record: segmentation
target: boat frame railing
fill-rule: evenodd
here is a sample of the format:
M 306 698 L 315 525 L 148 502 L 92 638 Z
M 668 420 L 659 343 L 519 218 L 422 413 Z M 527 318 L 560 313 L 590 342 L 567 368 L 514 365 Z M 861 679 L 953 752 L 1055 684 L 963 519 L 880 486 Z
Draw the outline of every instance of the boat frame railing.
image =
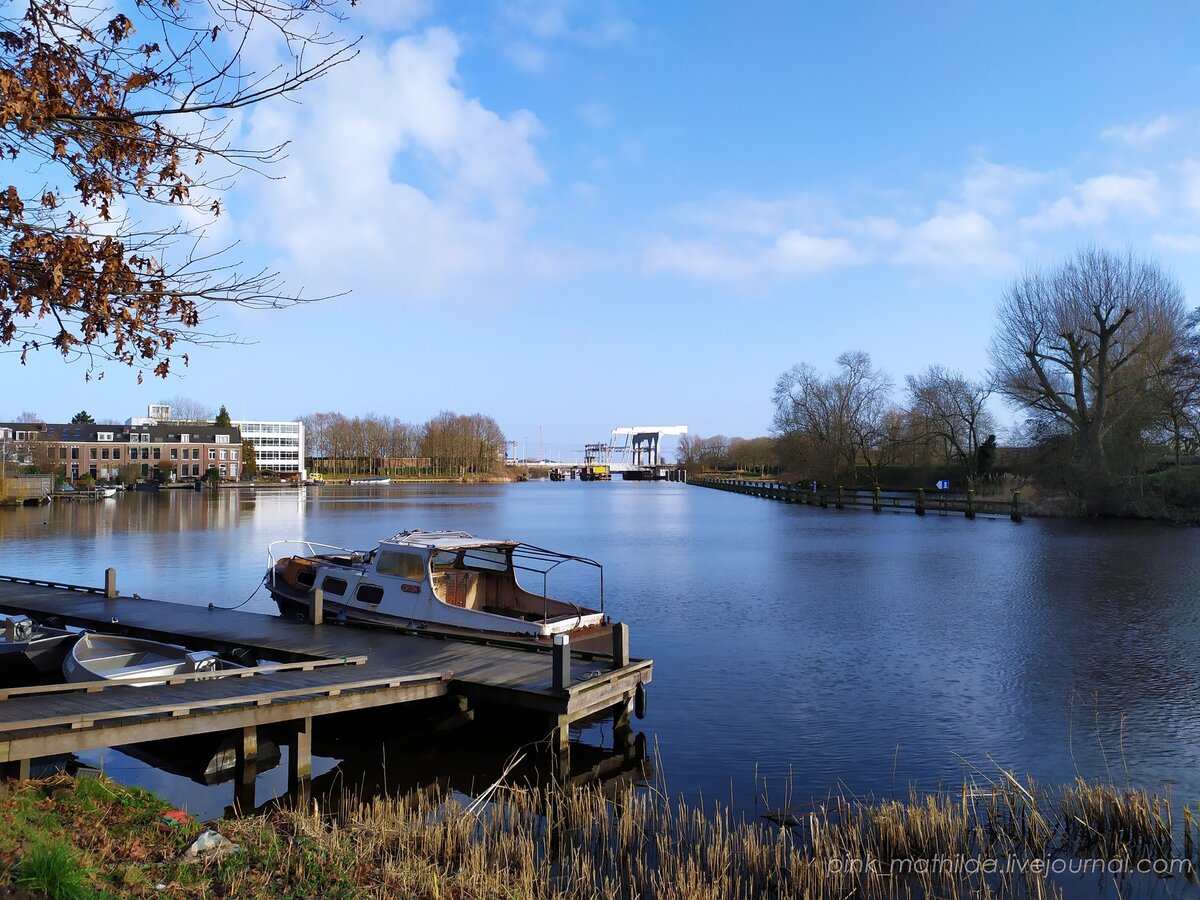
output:
M 276 547 L 282 546 L 293 545 L 305 548 L 310 556 L 319 556 L 318 548 L 328 551 L 342 552 L 351 554 L 356 557 L 366 558 L 361 551 L 329 544 L 301 539 L 284 539 L 269 543 L 268 551 L 268 563 L 267 567 L 271 586 L 275 588 Z

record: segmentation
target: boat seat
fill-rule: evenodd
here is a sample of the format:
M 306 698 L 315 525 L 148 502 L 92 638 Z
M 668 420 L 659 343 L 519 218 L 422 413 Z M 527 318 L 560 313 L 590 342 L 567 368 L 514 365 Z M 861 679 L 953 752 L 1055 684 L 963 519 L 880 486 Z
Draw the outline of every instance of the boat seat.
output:
M 478 594 L 479 574 L 474 572 L 450 570 L 438 573 L 433 576 L 434 588 L 439 598 L 449 605 L 470 609 L 478 609 L 480 604 Z

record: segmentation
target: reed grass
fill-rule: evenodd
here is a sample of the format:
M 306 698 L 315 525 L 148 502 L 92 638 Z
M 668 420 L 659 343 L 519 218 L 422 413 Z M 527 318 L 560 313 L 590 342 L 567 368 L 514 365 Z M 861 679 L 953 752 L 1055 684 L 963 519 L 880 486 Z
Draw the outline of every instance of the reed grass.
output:
M 465 804 L 432 790 L 397 798 L 332 798 L 337 802 L 218 822 L 212 826 L 241 847 L 240 853 L 217 862 L 186 866 L 177 857 L 194 835 L 157 830 L 112 841 L 81 832 L 83 817 L 68 817 L 70 833 L 82 846 L 79 866 L 95 889 L 119 887 L 123 896 L 336 897 L 403 897 L 454 900 L 504 898 L 671 900 L 836 897 L 898 898 L 1061 897 L 1064 880 L 1088 875 L 1054 875 L 1044 866 L 1008 867 L 1008 861 L 1195 859 L 1197 812 L 1185 806 L 1177 815 L 1168 796 L 1083 780 L 1053 791 L 1001 769 L 950 788 L 877 801 L 834 795 L 805 808 L 775 811 L 771 820 L 736 816 L 727 802 L 693 803 L 669 796 L 660 785 L 631 787 L 609 796 L 598 786 L 568 789 L 497 786 L 486 803 Z M 61 780 L 25 788 L 27 809 L 48 816 L 48 804 L 63 791 Z M 121 858 L 118 847 L 141 843 L 137 860 Z M 91 785 L 85 799 L 89 805 L 104 802 L 106 793 Z M 99 807 L 87 818 L 99 828 L 112 817 Z M 21 800 L 18 792 L 0 803 L 0 817 Z M 20 849 L 14 845 L 6 862 L 21 872 Z M 148 806 L 127 821 L 149 821 L 157 813 Z M 125 790 L 113 785 L 111 804 L 120 809 Z M 1147 884 L 1137 874 L 1117 877 L 1120 884 Z M 81 801 L 58 797 L 64 810 Z M 1110 884 L 1115 876 L 1107 870 L 1096 878 Z

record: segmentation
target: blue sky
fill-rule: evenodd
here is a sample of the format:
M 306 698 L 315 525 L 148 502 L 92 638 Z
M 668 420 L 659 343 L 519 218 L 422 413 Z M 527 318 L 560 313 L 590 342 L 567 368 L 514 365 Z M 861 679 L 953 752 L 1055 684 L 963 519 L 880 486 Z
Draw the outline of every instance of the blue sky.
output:
M 361 55 L 290 103 L 255 109 L 236 123 L 248 143 L 292 140 L 280 181 L 242 176 L 212 232 L 215 241 L 240 240 L 239 254 L 316 295 L 348 290 L 346 297 L 281 312 L 224 311 L 211 325 L 254 343 L 197 350 L 183 376 L 137 385 L 134 375 L 111 365 L 99 383 L 44 352 L 24 367 L 4 356 L 2 417 L 28 409 L 58 420 L 80 409 L 121 420 L 162 399 L 184 395 L 247 417 L 289 418 L 320 410 L 388 414 L 418 423 L 444 409 L 493 415 L 511 440 L 535 442 L 541 425 L 547 449 L 564 455 L 622 425 L 683 423 L 699 434 L 760 435 L 769 430 L 773 381 L 798 361 L 828 369 L 843 350 L 864 349 L 896 382 L 934 362 L 981 375 L 1000 292 L 1026 267 L 1053 265 L 1082 244 L 1096 243 L 1153 257 L 1180 280 L 1192 306 L 1200 302 L 1199 6 L 1193 3 L 616 3 L 552 0 L 490 4 L 363 0 L 345 24 L 346 34 L 364 34 Z

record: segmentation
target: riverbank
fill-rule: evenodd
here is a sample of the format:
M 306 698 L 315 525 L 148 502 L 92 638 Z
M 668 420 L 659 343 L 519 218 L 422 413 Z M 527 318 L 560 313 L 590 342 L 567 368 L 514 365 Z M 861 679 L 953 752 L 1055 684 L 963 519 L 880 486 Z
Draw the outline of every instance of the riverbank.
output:
M 1165 795 L 1082 782 L 1049 792 L 998 769 L 956 789 L 897 800 L 865 801 L 836 796 L 803 809 L 779 809 L 758 820 L 738 821 L 721 802 L 701 807 L 670 799 L 660 787 L 627 788 L 611 799 L 595 788 L 559 793 L 503 787 L 469 806 L 424 791 L 402 799 L 339 800 L 337 816 L 312 808 L 275 808 L 246 817 L 199 824 L 145 790 L 124 787 L 103 777 L 58 776 L 13 787 L 0 801 L 0 884 L 62 898 L 104 895 L 135 897 L 231 897 L 592 898 L 596 897 L 721 898 L 844 896 L 876 897 L 1059 896 L 1063 883 L 1116 886 L 1123 896 L 1163 877 L 1182 888 L 1194 872 L 1197 834 L 1191 808 L 1174 809 Z M 189 862 L 189 850 L 207 833 L 200 843 L 210 845 Z

